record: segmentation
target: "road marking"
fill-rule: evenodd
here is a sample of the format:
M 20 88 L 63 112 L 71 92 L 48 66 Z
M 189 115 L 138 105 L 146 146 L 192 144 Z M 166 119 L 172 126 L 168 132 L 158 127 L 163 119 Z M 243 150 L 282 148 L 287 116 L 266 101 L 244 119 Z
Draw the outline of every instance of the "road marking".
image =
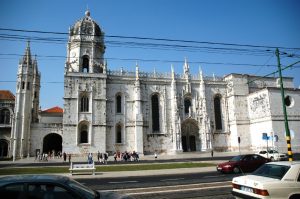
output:
M 226 186 L 232 186 L 231 183 L 233 181 L 224 181 L 222 182 L 218 182 L 202 183 L 194 184 L 178 185 L 169 186 L 153 187 L 147 187 L 145 188 L 141 187 L 137 188 L 123 189 L 119 189 L 119 191 L 126 191 L 124 192 L 130 191 L 134 191 L 150 189 L 155 190 L 155 189 L 164 188 L 171 188 L 176 187 L 178 189 L 185 189 L 183 188 L 193 186 L 200 185 L 204 185 L 202 186 L 209 185 L 214 185 L 218 186 L 217 184 L 222 184 L 226 183 L 231 184 Z M 100 191 L 117 191 L 114 189 L 112 190 L 97 190 Z M 218 185 L 220 186 L 222 185 Z M 204 188 L 206 188 L 205 186 Z
M 125 183 L 137 183 L 139 181 L 120 181 L 118 182 L 107 182 L 111 184 Z
M 221 175 L 217 176 L 205 176 L 202 178 L 217 178 L 225 176 L 226 175 Z
M 173 179 L 166 179 L 160 180 L 161 182 L 168 181 L 172 181 L 183 180 L 185 178 L 177 178 Z
M 233 186 L 231 185 L 219 185 L 215 186 L 202 187 L 192 188 L 176 189 L 158 190 L 154 190 L 151 188 L 140 188 L 145 190 L 143 192 L 139 192 L 137 191 L 139 188 L 133 189 L 119 189 L 118 191 L 114 190 L 97 190 L 100 192 L 107 191 L 111 191 L 121 193 L 123 193 L 127 195 L 144 195 L 156 193 L 164 193 L 177 192 L 190 191 L 201 190 L 210 189 L 223 188 L 227 188 Z M 166 187 L 170 187 L 172 186 L 168 186 Z M 162 188 L 164 187 L 159 187 Z M 174 187 L 176 187 L 175 185 Z M 131 192 L 129 191 L 131 190 Z
M 203 190 L 207 189 L 224 188 L 231 187 L 231 185 L 221 185 L 219 186 L 202 187 L 196 188 L 181 189 L 169 190 L 154 191 L 148 190 L 150 191 L 140 192 L 126 192 L 127 195 L 143 195 L 157 193 L 162 193 L 179 192 L 188 191 Z

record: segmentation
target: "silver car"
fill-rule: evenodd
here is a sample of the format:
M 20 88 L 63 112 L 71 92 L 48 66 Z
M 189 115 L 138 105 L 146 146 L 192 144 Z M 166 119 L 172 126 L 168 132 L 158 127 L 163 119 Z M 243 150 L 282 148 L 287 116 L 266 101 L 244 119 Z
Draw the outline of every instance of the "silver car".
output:
M 0 177 L 0 197 L 10 199 L 96 199 L 100 198 L 115 199 L 120 198 L 125 199 L 130 199 L 130 196 L 122 196 L 118 194 L 110 192 L 101 193 L 93 190 L 68 177 L 64 176 L 56 175 L 17 175 L 13 176 Z

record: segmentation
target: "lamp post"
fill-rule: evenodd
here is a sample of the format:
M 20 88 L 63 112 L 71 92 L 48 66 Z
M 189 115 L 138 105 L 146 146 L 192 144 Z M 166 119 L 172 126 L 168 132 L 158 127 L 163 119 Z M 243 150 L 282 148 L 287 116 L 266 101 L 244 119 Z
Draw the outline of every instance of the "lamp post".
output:
M 288 151 L 289 161 L 293 161 L 293 156 L 291 147 L 291 143 L 290 132 L 288 122 L 287 113 L 285 103 L 285 97 L 283 83 L 282 79 L 281 66 L 280 62 L 279 51 L 277 47 L 275 53 L 276 54 L 278 65 L 278 69 L 280 81 L 281 95 L 282 99 L 283 111 L 285 124 L 286 138 L 287 145 Z

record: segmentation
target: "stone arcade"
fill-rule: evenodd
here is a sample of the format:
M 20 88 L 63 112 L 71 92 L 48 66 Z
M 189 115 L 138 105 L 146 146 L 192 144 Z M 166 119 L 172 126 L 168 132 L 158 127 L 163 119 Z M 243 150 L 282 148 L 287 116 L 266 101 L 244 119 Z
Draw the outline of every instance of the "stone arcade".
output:
M 64 78 L 64 104 L 63 111 L 58 106 L 39 112 L 40 75 L 37 65 L 37 60 L 32 58 L 29 43 L 26 49 L 24 57 L 20 60 L 17 78 L 15 104 L 11 104 L 2 94 L 7 91 L 0 91 L 0 157 L 17 157 L 34 156 L 36 152 L 61 151 L 77 155 L 96 152 L 135 151 L 141 154 L 165 153 L 174 154 L 181 152 L 198 151 L 209 151 L 213 149 L 219 151 L 254 151 L 267 146 L 266 140 L 262 140 L 262 134 L 267 133 L 271 138 L 278 137 L 278 141 L 274 139 L 268 140 L 268 145 L 276 148 L 283 152 L 287 150 L 284 132 L 284 122 L 280 92 L 277 78 L 264 77 L 259 79 L 255 76 L 240 74 L 232 74 L 222 77 L 205 77 L 200 69 L 198 74 L 190 74 L 190 66 L 186 59 L 183 65 L 183 74 L 176 74 L 171 65 L 169 74 L 151 73 L 141 72 L 137 64 L 134 72 L 121 70 L 117 71 L 110 71 L 104 57 L 105 49 L 104 34 L 99 26 L 91 17 L 88 10 L 84 17 L 76 22 L 70 29 Z M 292 78 L 284 77 L 285 94 L 290 96 L 292 100 L 291 106 L 287 108 L 289 119 L 289 125 L 295 134 L 292 140 L 293 151 L 300 151 L 300 90 L 294 87 Z

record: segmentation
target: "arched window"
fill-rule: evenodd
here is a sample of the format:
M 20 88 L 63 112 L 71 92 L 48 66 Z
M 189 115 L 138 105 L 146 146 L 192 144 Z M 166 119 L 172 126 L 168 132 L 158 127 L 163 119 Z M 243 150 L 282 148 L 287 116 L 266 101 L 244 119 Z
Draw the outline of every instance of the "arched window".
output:
M 87 95 L 88 94 L 84 94 L 84 96 L 83 94 L 80 100 L 80 112 L 88 112 L 89 110 L 89 99 Z
M 122 143 L 122 128 L 121 124 L 118 124 L 116 127 L 116 143 Z
M 9 110 L 5 108 L 5 109 L 0 110 L 0 124 L 10 124 L 10 112 Z
M 152 128 L 153 132 L 158 131 L 160 130 L 159 119 L 159 98 L 157 94 L 156 94 L 151 97 L 152 109 Z
M 104 68 L 100 67 L 99 73 L 103 73 L 103 69 Z
M 191 105 L 191 103 L 190 99 L 186 98 L 184 101 L 184 104 L 185 114 L 188 114 L 189 113 L 189 109 Z
M 86 55 L 82 57 L 83 61 L 82 59 L 82 71 L 81 72 L 85 73 L 89 73 L 89 57 Z
M 121 95 L 117 95 L 116 98 L 116 111 L 117 113 L 121 113 L 122 111 L 121 101 L 122 101 Z
M 88 129 L 87 124 L 86 126 L 85 124 L 80 127 L 79 139 L 79 143 L 88 143 Z
M 220 95 L 219 97 L 218 95 L 214 97 L 214 108 L 215 118 L 215 122 L 216 130 L 222 130 L 222 121 L 221 106 L 221 100 Z

